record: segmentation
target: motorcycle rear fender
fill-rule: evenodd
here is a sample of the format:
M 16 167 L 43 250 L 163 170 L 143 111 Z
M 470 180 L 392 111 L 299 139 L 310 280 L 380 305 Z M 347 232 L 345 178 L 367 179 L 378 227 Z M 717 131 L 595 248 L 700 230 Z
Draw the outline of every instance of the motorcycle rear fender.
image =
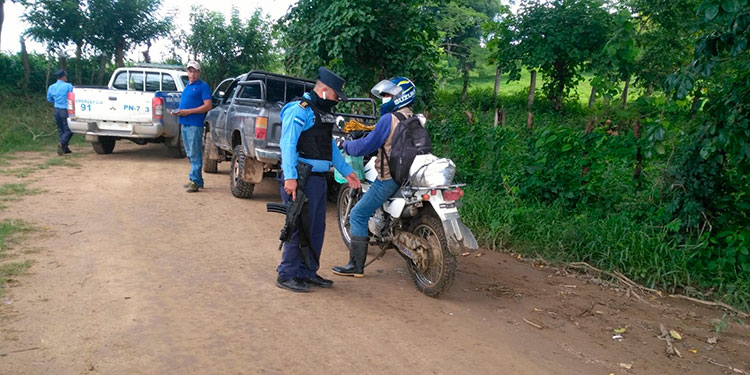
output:
M 458 211 L 456 205 L 444 201 L 442 194 L 431 195 L 429 201 L 432 207 L 442 222 L 449 248 L 452 254 L 459 255 L 460 253 L 474 251 L 478 249 L 478 244 L 475 238 L 469 229 L 462 222 Z
M 474 236 L 471 232 L 469 228 L 464 225 L 457 212 L 456 214 L 449 214 L 450 218 L 442 221 L 449 249 L 453 255 L 458 255 L 462 253 L 474 251 L 478 249 L 478 244 Z

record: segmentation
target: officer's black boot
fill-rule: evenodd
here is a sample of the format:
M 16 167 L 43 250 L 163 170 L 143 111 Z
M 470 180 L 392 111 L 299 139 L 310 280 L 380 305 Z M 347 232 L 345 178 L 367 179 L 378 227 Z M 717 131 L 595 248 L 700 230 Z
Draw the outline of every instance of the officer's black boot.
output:
M 332 271 L 336 274 L 342 276 L 351 276 L 359 278 L 364 277 L 364 267 L 367 255 L 367 250 L 369 241 L 369 237 L 363 236 L 355 236 L 351 237 L 350 255 L 349 263 L 345 266 L 333 266 Z

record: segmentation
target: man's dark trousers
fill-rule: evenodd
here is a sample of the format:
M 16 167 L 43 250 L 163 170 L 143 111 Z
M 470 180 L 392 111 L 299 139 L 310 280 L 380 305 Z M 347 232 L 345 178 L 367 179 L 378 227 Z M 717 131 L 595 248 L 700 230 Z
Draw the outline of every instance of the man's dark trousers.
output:
M 67 146 L 73 134 L 70 130 L 67 123 L 68 113 L 67 109 L 55 108 L 54 112 L 54 116 L 55 120 L 58 130 L 59 136 L 59 140 L 58 142 L 64 146 Z
M 280 278 L 287 279 L 295 277 L 310 279 L 314 277 L 319 267 L 319 263 L 325 232 L 325 221 L 327 189 L 327 182 L 325 176 L 318 174 L 312 174 L 303 190 L 308 198 L 308 211 L 310 219 L 311 232 L 310 245 L 310 270 L 306 266 L 303 255 L 299 247 L 299 236 L 301 235 L 299 225 L 293 233 L 289 241 L 285 243 L 280 264 L 277 269 Z M 285 204 L 292 197 L 283 190 L 283 174 L 282 172 L 280 189 L 282 200 Z

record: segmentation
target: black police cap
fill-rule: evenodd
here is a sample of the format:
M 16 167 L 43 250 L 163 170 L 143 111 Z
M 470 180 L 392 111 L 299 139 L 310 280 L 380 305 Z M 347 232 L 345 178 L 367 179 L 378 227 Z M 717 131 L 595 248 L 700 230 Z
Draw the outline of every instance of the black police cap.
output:
M 324 67 L 320 67 L 318 71 L 318 79 L 323 83 L 331 88 L 335 91 L 339 98 L 339 100 L 348 100 L 348 98 L 343 91 L 345 80 L 341 77 Z
M 66 74 L 65 70 L 61 69 L 55 72 L 55 76 L 58 80 L 59 79 L 63 77 L 67 75 Z

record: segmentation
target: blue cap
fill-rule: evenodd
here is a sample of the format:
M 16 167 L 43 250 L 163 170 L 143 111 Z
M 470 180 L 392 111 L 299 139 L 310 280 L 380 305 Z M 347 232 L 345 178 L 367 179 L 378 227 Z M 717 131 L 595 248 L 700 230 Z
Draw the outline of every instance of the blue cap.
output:
M 318 71 L 318 80 L 334 90 L 338 96 L 340 101 L 341 100 L 345 101 L 349 98 L 343 93 L 343 88 L 345 80 L 341 77 L 324 67 L 320 67 Z

